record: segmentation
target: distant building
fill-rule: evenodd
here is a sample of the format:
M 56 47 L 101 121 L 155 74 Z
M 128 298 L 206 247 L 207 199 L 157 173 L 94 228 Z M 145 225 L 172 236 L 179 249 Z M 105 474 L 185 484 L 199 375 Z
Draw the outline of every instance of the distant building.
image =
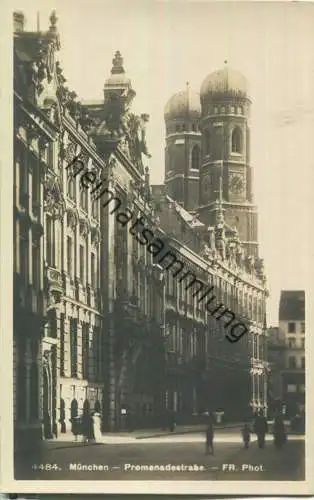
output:
M 287 407 L 286 411 L 288 416 L 292 416 L 300 411 L 304 410 L 305 404 L 305 291 L 284 291 L 281 292 L 279 310 L 279 328 L 283 333 L 286 347 L 285 354 L 285 362 L 282 374 L 282 397 Z
M 277 327 L 269 327 L 267 335 L 267 360 L 269 365 L 268 380 L 268 412 L 270 416 L 273 416 L 276 411 L 281 409 L 283 404 L 283 371 L 285 367 L 285 354 L 286 348 L 284 332 L 283 332 Z

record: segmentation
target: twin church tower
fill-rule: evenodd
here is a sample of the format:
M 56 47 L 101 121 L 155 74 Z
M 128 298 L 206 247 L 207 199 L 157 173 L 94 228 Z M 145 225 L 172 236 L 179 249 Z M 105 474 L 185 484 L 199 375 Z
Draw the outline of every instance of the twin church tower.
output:
M 168 195 L 183 206 L 186 210 L 193 213 L 207 226 L 214 226 L 217 222 L 218 213 L 223 212 L 226 225 L 232 229 L 236 228 L 240 239 L 250 256 L 258 257 L 257 210 L 253 203 L 252 184 L 252 171 L 250 163 L 250 133 L 249 122 L 251 102 L 248 93 L 247 82 L 243 74 L 229 68 L 225 62 L 225 67 L 208 75 L 201 85 L 200 94 L 192 91 L 189 87 L 171 97 L 165 107 L 166 140 L 165 159 L 165 182 Z M 220 210 L 216 211 L 219 203 Z

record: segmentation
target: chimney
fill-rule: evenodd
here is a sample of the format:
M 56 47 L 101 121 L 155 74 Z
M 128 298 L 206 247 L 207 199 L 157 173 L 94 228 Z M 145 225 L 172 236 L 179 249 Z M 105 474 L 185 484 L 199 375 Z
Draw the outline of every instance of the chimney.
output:
M 25 19 L 24 13 L 20 11 L 16 11 L 13 15 L 14 25 L 14 32 L 22 32 L 24 31 Z

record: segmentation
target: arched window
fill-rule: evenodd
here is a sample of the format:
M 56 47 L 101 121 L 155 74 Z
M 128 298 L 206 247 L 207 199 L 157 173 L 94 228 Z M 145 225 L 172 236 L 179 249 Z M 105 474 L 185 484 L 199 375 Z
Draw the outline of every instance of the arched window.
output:
M 191 168 L 197 170 L 199 169 L 200 163 L 200 148 L 196 145 L 195 145 L 192 150 L 191 163 Z
M 242 151 L 242 133 L 239 127 L 237 127 L 233 130 L 232 135 L 232 152 L 235 153 L 241 153 Z
M 206 155 L 210 154 L 211 146 L 211 139 L 210 132 L 207 130 L 206 129 L 204 133 L 204 137 L 205 155 Z

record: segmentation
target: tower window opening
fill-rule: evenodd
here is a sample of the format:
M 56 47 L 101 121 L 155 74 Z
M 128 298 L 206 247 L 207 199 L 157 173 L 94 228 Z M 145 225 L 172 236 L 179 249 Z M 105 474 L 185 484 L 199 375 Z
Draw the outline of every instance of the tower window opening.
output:
M 197 170 L 199 169 L 200 163 L 200 148 L 196 145 L 195 145 L 192 150 L 191 161 L 191 168 Z
M 180 130 L 180 125 L 178 124 L 176 124 L 175 130 L 177 131 L 175 132 L 179 132 Z
M 240 106 L 238 108 L 238 114 L 242 115 L 243 113 L 243 108 L 244 107 Z
M 214 113 L 217 114 L 218 114 L 218 107 L 214 107 Z
M 231 113 L 235 114 L 236 111 L 235 106 L 231 106 Z
M 196 126 L 193 122 L 192 127 L 192 129 L 195 133 L 196 129 Z
M 210 154 L 211 146 L 211 139 L 210 132 L 207 130 L 205 130 L 204 135 L 204 141 L 205 151 L 205 155 L 209 155 Z
M 224 105 L 221 109 L 221 113 L 224 114 L 225 113 L 225 109 Z
M 182 131 L 186 131 L 186 126 L 184 123 L 182 126 Z
M 242 133 L 239 127 L 237 127 L 233 130 L 232 135 L 232 152 L 235 153 L 241 153 L 242 151 Z

